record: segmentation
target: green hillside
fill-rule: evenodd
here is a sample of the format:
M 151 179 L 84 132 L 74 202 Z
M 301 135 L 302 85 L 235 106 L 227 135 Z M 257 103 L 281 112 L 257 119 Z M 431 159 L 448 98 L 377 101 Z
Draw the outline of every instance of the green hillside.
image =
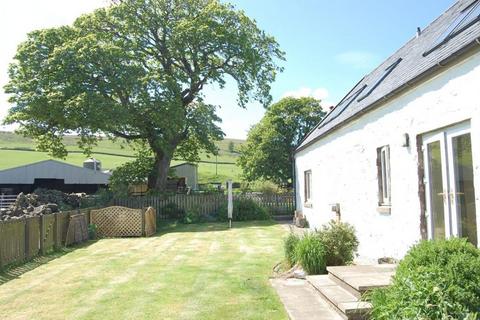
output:
M 212 182 L 220 182 L 229 179 L 240 181 L 241 169 L 234 164 L 239 156 L 236 152 L 231 153 L 228 149 L 230 142 L 234 143 L 236 150 L 244 141 L 242 140 L 226 139 L 217 143 L 220 151 L 218 157 L 211 155 L 209 157 L 205 154 L 201 156 L 203 162 L 199 162 L 199 179 L 201 183 Z M 31 139 L 23 137 L 11 132 L 0 132 L 0 170 L 27 164 L 52 158 L 45 153 L 35 151 L 35 144 Z M 107 140 L 101 140 L 93 150 L 92 156 L 102 161 L 102 169 L 113 169 L 126 162 L 133 160 L 135 151 L 127 144 L 121 140 L 114 142 Z M 77 146 L 78 137 L 73 136 L 69 136 L 65 138 L 65 143 L 69 152 L 67 159 L 56 159 L 75 165 L 81 166 L 86 157 Z M 180 160 L 174 160 L 172 165 L 184 162 Z M 231 164 L 215 164 L 216 161 L 223 163 L 233 163 Z

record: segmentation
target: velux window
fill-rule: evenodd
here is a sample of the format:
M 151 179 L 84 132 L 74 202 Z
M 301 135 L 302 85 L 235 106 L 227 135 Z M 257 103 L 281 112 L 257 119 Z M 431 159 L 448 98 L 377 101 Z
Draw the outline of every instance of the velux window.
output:
M 384 146 L 377 149 L 377 165 L 378 171 L 379 201 L 379 205 L 388 206 L 391 204 L 391 192 L 390 169 L 390 153 L 389 146 Z
M 403 59 L 399 58 L 392 64 L 384 70 L 384 71 L 379 78 L 377 78 L 373 85 L 369 86 L 369 88 L 364 94 L 359 97 L 357 101 L 359 102 L 361 101 L 370 95 L 383 81 L 397 66 L 402 60 Z
M 312 174 L 311 170 L 308 170 L 304 172 L 304 202 L 306 203 L 310 202 L 311 198 L 311 186 Z
M 432 47 L 422 55 L 426 56 L 438 48 L 446 43 L 451 39 L 477 22 L 480 21 L 480 1 L 476 0 L 460 12 L 458 16 L 444 31 L 437 39 L 434 43 Z

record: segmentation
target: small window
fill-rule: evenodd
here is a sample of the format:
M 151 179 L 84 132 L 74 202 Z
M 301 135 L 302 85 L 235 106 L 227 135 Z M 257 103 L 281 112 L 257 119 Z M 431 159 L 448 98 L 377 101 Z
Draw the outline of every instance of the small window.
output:
M 378 174 L 379 196 L 379 206 L 389 206 L 391 203 L 391 192 L 390 169 L 390 155 L 389 146 L 384 146 L 377 149 L 377 160 Z
M 310 202 L 311 198 L 311 178 L 312 174 L 311 170 L 309 170 L 304 172 L 304 202 L 306 203 Z
M 370 95 L 383 81 L 397 66 L 402 60 L 402 58 L 398 58 L 394 63 L 384 70 L 384 71 L 380 77 L 376 80 L 372 86 L 370 86 L 370 89 L 361 96 L 358 98 L 357 102 L 361 101 Z
M 480 1 L 477 0 L 473 2 L 460 12 L 458 16 L 442 33 L 436 40 L 431 48 L 425 52 L 424 51 L 423 57 L 428 55 L 457 35 L 471 26 L 480 20 Z

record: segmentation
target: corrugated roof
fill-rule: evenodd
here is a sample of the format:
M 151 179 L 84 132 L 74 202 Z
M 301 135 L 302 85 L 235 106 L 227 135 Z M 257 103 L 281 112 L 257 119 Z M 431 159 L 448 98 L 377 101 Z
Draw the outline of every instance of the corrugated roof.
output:
M 65 184 L 109 184 L 110 175 L 103 172 L 77 166 L 55 160 L 50 159 L 21 166 L 0 171 L 0 184 L 33 184 L 36 179 L 63 179 Z
M 419 36 L 413 38 L 369 74 L 359 81 L 337 105 L 301 142 L 297 148 L 297 152 L 343 125 L 362 113 L 377 105 L 387 96 L 396 92 L 408 86 L 443 62 L 455 57 L 461 51 L 475 43 L 480 36 L 480 22 L 478 21 L 465 30 L 461 32 L 442 45 L 426 55 L 423 55 L 432 48 L 445 31 L 452 25 L 463 10 L 478 0 L 460 0 L 423 30 Z M 367 92 L 382 76 L 389 67 L 395 64 L 398 59 L 402 59 L 368 96 L 360 100 L 353 96 L 361 90 Z

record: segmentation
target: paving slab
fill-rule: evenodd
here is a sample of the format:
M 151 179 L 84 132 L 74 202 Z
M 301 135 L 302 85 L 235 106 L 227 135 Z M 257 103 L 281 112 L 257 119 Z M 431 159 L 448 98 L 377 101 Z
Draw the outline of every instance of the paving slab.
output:
M 277 292 L 291 320 L 342 320 L 343 318 L 334 311 L 326 302 L 322 300 L 319 294 L 305 280 L 295 279 L 272 279 L 271 283 Z

